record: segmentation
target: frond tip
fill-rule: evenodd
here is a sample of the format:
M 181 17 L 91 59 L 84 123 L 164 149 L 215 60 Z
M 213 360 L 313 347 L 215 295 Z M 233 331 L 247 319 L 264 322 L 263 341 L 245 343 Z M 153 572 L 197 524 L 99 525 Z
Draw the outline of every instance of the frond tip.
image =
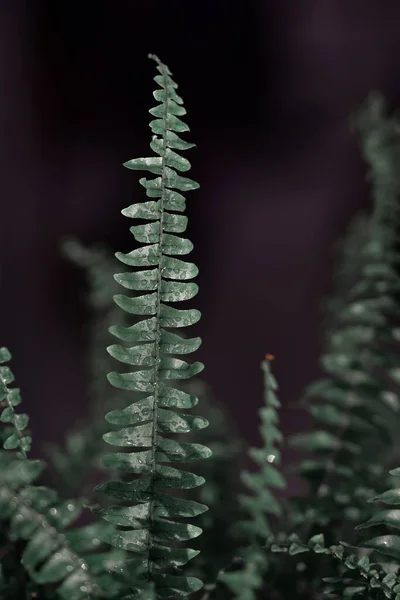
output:
M 129 228 L 138 243 L 144 244 L 128 254 L 117 253 L 116 257 L 123 263 L 136 268 L 133 272 L 116 273 L 115 279 L 121 286 L 136 293 L 134 297 L 115 295 L 114 302 L 125 311 L 143 318 L 132 326 L 109 329 L 120 340 L 133 342 L 131 348 L 116 343 L 107 349 L 113 358 L 131 367 L 127 373 L 110 372 L 108 378 L 113 387 L 141 394 L 141 398 L 121 410 L 114 410 L 106 415 L 106 421 L 123 428 L 104 435 L 104 440 L 111 445 L 131 450 L 105 455 L 103 463 L 124 475 L 124 481 L 110 481 L 96 489 L 125 504 L 98 510 L 102 517 L 117 526 L 117 531 L 107 541 L 119 548 L 137 553 L 139 559 L 127 561 L 125 571 L 139 594 L 150 585 L 154 586 L 156 597 L 185 597 L 201 588 L 202 582 L 196 578 L 181 576 L 181 567 L 199 553 L 195 550 L 177 547 L 176 543 L 196 538 L 201 532 L 201 528 L 179 521 L 202 514 L 208 507 L 200 503 L 164 494 L 166 489 L 191 489 L 203 484 L 205 478 L 169 465 L 210 457 L 212 452 L 205 445 L 172 439 L 174 435 L 202 429 L 208 425 L 207 419 L 182 412 L 197 405 L 197 396 L 172 387 L 170 380 L 187 379 L 201 372 L 205 366 L 199 362 L 189 363 L 175 356 L 193 353 L 201 344 L 201 338 L 183 338 L 169 330 L 192 325 L 200 319 L 200 312 L 194 309 L 176 309 L 169 304 L 193 299 L 199 287 L 191 281 L 199 272 L 195 264 L 175 258 L 189 253 L 193 246 L 189 240 L 176 235 L 185 232 L 188 218 L 181 214 L 185 209 L 185 198 L 180 192 L 199 188 L 199 183 L 176 173 L 190 169 L 190 163 L 175 151 L 194 147 L 180 138 L 178 134 L 190 130 L 180 118 L 186 113 L 169 69 L 152 54 L 159 72 L 154 79 L 160 88 L 153 93 L 159 104 L 149 111 L 156 118 L 149 123 L 153 134 L 150 146 L 157 156 L 130 160 L 123 166 L 135 170 L 146 170 L 155 175 L 152 179 L 141 178 L 140 183 L 153 200 L 135 204 L 122 211 L 124 216 L 146 222 Z

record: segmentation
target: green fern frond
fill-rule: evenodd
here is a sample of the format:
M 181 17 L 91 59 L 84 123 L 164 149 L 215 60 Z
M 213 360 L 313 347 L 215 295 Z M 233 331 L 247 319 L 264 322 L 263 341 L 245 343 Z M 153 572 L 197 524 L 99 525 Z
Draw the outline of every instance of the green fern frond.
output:
M 260 536 L 265 539 L 272 533 L 268 518 L 269 514 L 278 517 L 282 515 L 282 508 L 279 502 L 270 491 L 271 488 L 285 489 L 287 483 L 276 466 L 280 464 L 281 457 L 279 447 L 282 441 L 282 435 L 278 427 L 279 419 L 277 410 L 280 406 L 280 402 L 276 394 L 278 387 L 276 380 L 271 371 L 270 363 L 273 357 L 267 354 L 261 365 L 264 375 L 264 396 L 265 404 L 259 412 L 261 422 L 260 431 L 264 444 L 262 448 L 253 448 L 249 449 L 249 455 L 259 468 L 255 474 L 247 471 L 242 472 L 242 480 L 251 494 L 241 496 L 240 501 L 243 508 L 248 517 L 247 521 L 239 524 L 240 530 L 250 543 L 254 543 Z
M 69 533 L 65 529 L 79 517 L 82 506 L 74 501 L 60 502 L 55 492 L 48 488 L 33 485 L 34 481 L 40 473 L 44 465 L 39 461 L 33 461 L 25 459 L 11 458 L 5 453 L 0 453 L 0 471 L 2 479 L 0 486 L 0 521 L 8 524 L 7 533 L 11 540 L 22 540 L 25 544 L 21 560 L 31 579 L 39 586 L 53 585 L 59 597 L 71 600 L 80 600 L 84 598 L 101 597 L 102 591 L 83 557 L 75 551 L 74 547 L 68 540 Z
M 388 572 L 379 564 L 371 562 L 368 556 L 358 556 L 347 549 L 348 545 L 343 543 L 326 546 L 323 534 L 317 534 L 313 536 L 305 544 L 295 533 L 288 536 L 278 534 L 275 539 L 271 536 L 265 547 L 265 551 L 279 554 L 286 553 L 293 556 L 310 552 L 317 555 L 330 557 L 336 560 L 341 568 L 340 575 L 333 577 L 323 577 L 321 581 L 328 585 L 324 591 L 324 597 L 337 598 L 363 598 L 367 600 L 379 600 L 383 598 L 398 600 L 399 576 L 393 573 Z
M 391 507 L 377 511 L 367 522 L 357 526 L 356 530 L 363 530 L 372 527 L 377 526 L 396 531 L 400 531 L 400 488 L 392 488 L 370 499 L 369 502 L 373 503 L 384 504 Z M 395 533 L 391 533 L 376 537 L 360 544 L 363 547 L 370 548 L 375 550 L 394 559 L 397 567 L 400 562 L 400 536 Z M 400 467 L 390 471 L 391 476 L 400 477 Z
M 134 343 L 130 348 L 118 344 L 107 347 L 111 356 L 133 368 L 127 373 L 110 372 L 108 379 L 116 388 L 142 393 L 143 398 L 126 408 L 107 413 L 107 422 L 124 427 L 103 437 L 110 444 L 134 451 L 110 454 L 104 457 L 104 464 L 125 475 L 130 474 L 135 477 L 130 481 L 109 481 L 96 489 L 125 504 L 99 510 L 100 516 L 121 528 L 107 540 L 114 546 L 138 553 L 138 560 L 128 561 L 126 567 L 127 573 L 141 561 L 142 575 L 131 583 L 138 594 L 145 582 L 154 582 L 157 597 L 184 597 L 201 588 L 202 581 L 180 575 L 180 568 L 196 555 L 196 551 L 176 546 L 176 542 L 183 542 L 199 536 L 201 528 L 174 520 L 196 516 L 207 510 L 206 505 L 161 493 L 160 489 L 191 489 L 203 484 L 204 478 L 168 465 L 210 457 L 211 451 L 203 445 L 177 441 L 168 436 L 201 429 L 209 425 L 205 419 L 175 410 L 186 410 L 196 405 L 197 398 L 171 386 L 168 381 L 190 378 L 204 370 L 200 362 L 188 363 L 173 356 L 190 354 L 200 347 L 201 338 L 185 339 L 168 330 L 188 326 L 198 321 L 201 315 L 198 310 L 173 308 L 168 304 L 189 300 L 197 294 L 197 284 L 187 282 L 197 275 L 198 269 L 194 264 L 175 258 L 190 253 L 193 243 L 175 234 L 185 232 L 188 218 L 181 214 L 185 208 L 185 200 L 180 191 L 188 191 L 200 187 L 195 181 L 177 174 L 190 168 L 190 163 L 175 151 L 194 147 L 177 136 L 190 128 L 180 119 L 186 112 L 171 73 L 155 56 L 150 56 L 156 61 L 159 74 L 154 79 L 160 87 L 152 94 L 160 104 L 149 111 L 157 118 L 149 123 L 153 133 L 151 147 L 158 156 L 131 160 L 125 166 L 131 169 L 147 170 L 156 175 L 154 179 L 141 178 L 140 182 L 149 197 L 158 199 L 132 205 L 121 212 L 127 217 L 150 222 L 129 228 L 136 240 L 144 245 L 127 254 L 116 253 L 121 262 L 140 269 L 115 275 L 116 280 L 126 289 L 145 293 L 132 297 L 115 295 L 115 303 L 128 313 L 147 317 L 130 327 L 115 327 L 110 330 L 118 339 Z
M 332 331 L 335 328 L 337 315 L 344 309 L 350 292 L 360 278 L 365 261 L 365 256 L 363 251 L 370 237 L 370 215 L 364 212 L 359 212 L 353 218 L 348 226 L 344 237 L 336 244 L 335 261 L 335 269 L 333 277 L 334 283 L 334 294 L 323 303 L 323 307 L 326 313 L 325 323 L 323 325 L 325 332 L 325 339 L 327 344 L 329 344 Z
M 52 588 L 57 597 L 73 600 L 78 600 L 99 597 L 112 597 L 122 588 L 113 582 L 107 573 L 107 566 L 110 562 L 117 566 L 125 558 L 124 553 L 112 553 L 100 554 L 99 550 L 108 550 L 105 546 L 100 544 L 99 535 L 105 533 L 107 525 L 101 522 L 89 528 L 71 529 L 71 525 L 81 516 L 83 506 L 82 502 L 73 500 L 61 501 L 54 490 L 34 484 L 46 465 L 41 461 L 28 459 L 26 455 L 28 444 L 23 441 L 26 436 L 25 428 L 27 419 L 14 425 L 16 415 L 12 411 L 6 419 L 1 419 L 14 427 L 15 442 L 9 443 L 10 436 L 6 434 L 5 451 L 0 451 L 0 524 L 2 533 L 14 545 L 22 541 L 20 560 L 30 579 L 30 585 L 34 591 Z M 22 402 L 19 393 L 14 396 L 7 386 L 14 379 L 9 368 L 1 367 L 1 374 L 5 397 L 12 407 Z M 11 355 L 4 347 L 1 352 L 2 362 L 10 360 Z M 114 530 L 111 524 L 107 528 Z
M 106 350 L 112 339 L 109 329 L 110 325 L 121 326 L 131 324 L 138 320 L 131 315 L 127 316 L 113 301 L 113 297 L 119 290 L 119 286 L 114 277 L 119 262 L 106 246 L 98 245 L 87 247 L 76 239 L 70 238 L 65 240 L 62 248 L 65 255 L 78 266 L 83 268 L 87 282 L 86 303 L 90 313 L 90 321 L 87 331 L 88 346 L 87 361 L 87 369 L 89 384 L 89 421 L 104 422 L 104 413 L 115 408 L 123 394 L 117 391 L 110 393 L 110 387 L 104 374 L 110 372 L 110 357 Z
M 291 446 L 314 452 L 314 457 L 301 463 L 298 470 L 311 486 L 312 505 L 298 518 L 324 528 L 330 524 L 332 531 L 346 537 L 350 533 L 342 529 L 344 523 L 358 522 L 369 515 L 364 499 L 383 490 L 380 485 L 385 485 L 385 463 L 388 446 L 387 439 L 393 438 L 400 408 L 400 397 L 395 383 L 396 351 L 396 320 L 400 314 L 398 295 L 400 281 L 395 265 L 396 222 L 393 211 L 398 201 L 400 156 L 400 132 L 397 124 L 381 112 L 382 106 L 371 96 L 360 113 L 364 153 L 370 162 L 373 185 L 374 212 L 370 218 L 368 232 L 369 238 L 361 252 L 362 267 L 360 277 L 350 291 L 346 303 L 335 316 L 335 328 L 330 333 L 329 345 L 321 360 L 321 365 L 328 377 L 313 384 L 306 392 L 307 407 L 319 425 L 312 432 L 291 438 Z M 381 452 L 384 460 L 376 461 Z
M 264 405 L 259 412 L 261 422 L 260 431 L 264 443 L 261 448 L 249 448 L 249 455 L 259 468 L 254 474 L 247 471 L 242 472 L 241 477 L 242 481 L 250 493 L 239 497 L 245 519 L 234 524 L 232 528 L 233 535 L 239 539 L 243 547 L 238 550 L 238 554 L 243 562 L 242 568 L 232 571 L 224 571 L 218 578 L 233 594 L 235 598 L 242 599 L 255 600 L 259 591 L 263 586 L 268 563 L 260 546 L 272 533 L 271 525 L 269 521 L 270 514 L 279 518 L 282 514 L 282 507 L 272 492 L 271 488 L 285 489 L 286 485 L 285 480 L 275 465 L 280 465 L 280 453 L 279 446 L 282 441 L 282 435 L 278 427 L 279 419 L 277 410 L 280 406 L 280 402 L 277 396 L 278 384 L 271 370 L 270 363 L 274 359 L 273 355 L 267 354 L 261 364 L 264 375 Z
M 10 425 L 10 433 L 3 442 L 3 448 L 11 450 L 19 450 L 19 454 L 26 459 L 27 453 L 31 447 L 31 438 L 27 430 L 29 419 L 28 415 L 23 413 L 17 414 L 14 408 L 21 403 L 20 390 L 16 388 L 14 389 L 9 389 L 9 385 L 14 381 L 14 376 L 11 370 L 4 364 L 11 360 L 11 354 L 7 348 L 3 347 L 0 350 L 0 421 Z
M 85 298 L 90 314 L 90 322 L 85 331 L 88 348 L 87 352 L 86 369 L 88 377 L 89 413 L 87 418 L 75 424 L 73 428 L 66 433 L 63 446 L 52 444 L 45 447 L 46 456 L 52 465 L 55 485 L 62 494 L 84 494 L 88 499 L 92 496 L 93 477 L 103 470 L 100 459 L 107 446 L 101 436 L 108 431 L 104 416 L 109 410 L 124 406 L 124 393 L 117 389 L 111 393 L 109 384 L 104 374 L 110 371 L 112 359 L 105 349 L 112 342 L 112 337 L 108 330 L 110 325 L 127 325 L 127 319 L 123 318 L 124 313 L 113 303 L 113 296 L 120 288 L 113 276 L 118 262 L 107 247 L 100 246 L 86 247 L 76 238 L 67 238 L 62 245 L 63 254 L 76 265 L 84 270 L 87 282 L 87 291 Z

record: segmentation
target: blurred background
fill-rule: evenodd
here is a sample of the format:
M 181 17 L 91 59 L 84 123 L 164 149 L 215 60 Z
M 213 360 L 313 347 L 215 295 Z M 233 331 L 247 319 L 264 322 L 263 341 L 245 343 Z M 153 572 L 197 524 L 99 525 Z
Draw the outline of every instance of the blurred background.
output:
M 150 154 L 149 108 L 153 105 L 155 65 L 146 58 L 151 51 L 169 65 L 185 102 L 190 133 L 185 138 L 198 144 L 188 155 L 193 167 L 191 176 L 200 182 L 201 190 L 188 194 L 189 236 L 196 246 L 192 258 L 200 268 L 200 292 L 193 305 L 204 313 L 199 329 L 204 341 L 198 358 L 206 363 L 205 378 L 212 386 L 218 399 L 230 408 L 242 434 L 252 443 L 258 442 L 257 411 L 263 401 L 260 362 L 266 352 L 276 354 L 274 369 L 281 388 L 283 432 L 288 433 L 307 426 L 307 418 L 292 409 L 305 385 L 318 375 L 318 357 L 321 347 L 321 301 L 332 289 L 333 245 L 357 210 L 368 207 L 368 189 L 356 139 L 349 129 L 349 117 L 372 88 L 383 90 L 391 107 L 400 106 L 400 3 L 396 0 L 250 0 L 242 4 L 224 0 L 118 1 L 0 0 L 0 321 L 1 345 L 7 345 L 13 354 L 12 367 L 21 388 L 34 434 L 36 455 L 42 442 L 60 441 L 64 431 L 86 412 L 84 326 L 88 316 L 82 297 L 84 278 L 60 253 L 60 238 L 72 234 L 88 244 L 103 241 L 115 250 L 129 251 L 134 247 L 128 221 L 119 213 L 124 207 L 145 198 L 138 174 L 121 167 L 125 160 Z

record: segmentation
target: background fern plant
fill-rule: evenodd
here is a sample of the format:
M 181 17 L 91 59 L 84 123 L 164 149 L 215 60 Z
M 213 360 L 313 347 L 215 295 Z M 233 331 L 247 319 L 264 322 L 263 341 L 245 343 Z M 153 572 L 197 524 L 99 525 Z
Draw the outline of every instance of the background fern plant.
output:
M 273 529 L 270 522 L 270 515 L 276 520 L 283 515 L 280 500 L 274 496 L 273 489 L 282 489 L 286 488 L 286 482 L 278 469 L 281 461 L 280 447 L 283 437 L 278 427 L 279 419 L 277 410 L 280 406 L 280 402 L 277 396 L 278 385 L 269 365 L 275 356 L 267 354 L 261 364 L 264 377 L 264 404 L 259 412 L 260 418 L 260 432 L 263 442 L 262 448 L 249 448 L 249 455 L 257 467 L 256 472 L 243 471 L 240 475 L 248 493 L 240 495 L 239 500 L 242 506 L 243 518 L 232 526 L 234 536 L 240 540 L 241 546 L 237 552 L 243 562 L 242 568 L 234 571 L 222 571 L 217 579 L 226 586 L 233 594 L 235 598 L 246 598 L 250 600 L 257 597 L 257 591 L 261 589 L 266 591 L 271 589 L 268 580 L 271 576 L 266 556 L 261 547 L 267 538 L 272 535 Z
M 190 281 L 199 271 L 194 264 L 175 258 L 190 253 L 193 243 L 175 234 L 186 231 L 185 200 L 180 191 L 190 191 L 199 187 L 196 182 L 177 173 L 189 171 L 190 163 L 175 151 L 194 147 L 177 135 L 189 130 L 180 117 L 186 113 L 170 70 L 153 55 L 159 74 L 154 78 L 159 87 L 153 94 L 159 104 L 149 112 L 157 118 L 149 123 L 154 135 L 150 145 L 157 157 L 133 159 L 124 165 L 131 169 L 147 170 L 156 175 L 154 179 L 141 178 L 140 182 L 149 197 L 158 199 L 135 204 L 121 212 L 129 218 L 145 220 L 149 223 L 132 226 L 130 230 L 138 243 L 145 244 L 127 254 L 116 253 L 117 258 L 136 270 L 115 275 L 116 280 L 127 289 L 145 293 L 132 297 L 116 294 L 115 301 L 124 311 L 146 318 L 129 327 L 113 327 L 112 332 L 117 338 L 132 345 L 115 344 L 108 347 L 108 352 L 120 362 L 132 366 L 128 373 L 111 372 L 108 377 L 111 384 L 118 388 L 142 393 L 144 397 L 123 409 L 109 412 L 106 421 L 124 428 L 104 434 L 105 441 L 115 446 L 134 450 L 129 452 L 117 452 L 104 456 L 103 463 L 123 475 L 132 474 L 132 480 L 110 481 L 96 488 L 122 504 L 98 510 L 101 517 L 119 527 L 107 540 L 114 546 L 138 553 L 140 558 L 127 561 L 125 568 L 134 579 L 130 582 L 136 593 L 144 593 L 152 583 L 157 597 L 182 597 L 201 588 L 202 582 L 196 578 L 178 574 L 181 567 L 198 553 L 193 550 L 176 546 L 176 542 L 185 542 L 201 534 L 201 528 L 174 520 L 193 517 L 207 510 L 206 505 L 160 492 L 167 489 L 191 489 L 203 483 L 204 478 L 169 465 L 210 457 L 211 451 L 204 445 L 176 441 L 169 435 L 205 428 L 208 424 L 204 418 L 176 411 L 196 406 L 197 398 L 169 385 L 170 380 L 188 379 L 202 371 L 203 363 L 190 363 L 175 357 L 192 353 L 200 347 L 200 338 L 184 339 L 168 330 L 191 325 L 200 319 L 200 312 L 194 309 L 177 309 L 168 304 L 189 300 L 197 294 L 198 286 Z
M 311 485 L 311 497 L 305 500 L 308 521 L 323 529 L 332 541 L 332 535 L 347 535 L 350 522 L 355 524 L 368 515 L 366 500 L 385 485 L 386 471 L 382 456 L 390 447 L 386 440 L 392 438 L 392 425 L 398 424 L 399 397 L 390 375 L 397 359 L 395 353 L 388 352 L 388 341 L 395 342 L 395 330 L 391 322 L 391 314 L 396 317 L 400 307 L 397 292 L 400 282 L 399 275 L 390 265 L 393 254 L 395 220 L 386 218 L 385 211 L 392 214 L 398 198 L 399 181 L 398 168 L 400 164 L 395 158 L 400 148 L 400 138 L 395 120 L 386 116 L 381 96 L 371 95 L 359 115 L 360 126 L 365 157 L 370 161 L 373 184 L 374 210 L 368 222 L 368 237 L 361 251 L 360 261 L 362 265 L 360 276 L 350 290 L 346 301 L 336 314 L 327 349 L 322 358 L 322 366 L 328 377 L 311 385 L 306 392 L 306 399 L 311 413 L 322 426 L 312 432 L 293 437 L 291 443 L 297 447 L 307 449 L 322 458 L 303 461 L 299 466 L 299 470 Z M 324 402 L 315 402 L 314 398 Z
M 113 597 L 121 588 L 119 584 L 108 576 L 107 569 L 110 565 L 116 567 L 124 556 L 121 552 L 107 553 L 107 548 L 99 542 L 98 536 L 113 527 L 100 523 L 77 529 L 69 528 L 82 513 L 82 501 L 71 500 L 61 501 L 54 490 L 34 483 L 44 469 L 43 461 L 27 459 L 27 453 L 31 441 L 24 430 L 28 420 L 26 414 L 16 415 L 13 407 L 20 403 L 19 390 L 8 388 L 14 377 L 9 367 L 2 365 L 1 370 L 3 400 L 7 405 L 2 412 L 2 420 L 11 426 L 3 435 L 5 451 L 0 452 L 0 519 L 1 537 L 5 546 L 1 559 L 2 587 L 2 598 L 25 598 L 27 594 L 43 598 L 59 597 L 72 600 L 79 600 L 90 597 Z M 0 348 L 0 359 L 3 364 L 12 358 L 7 348 Z
M 113 296 L 120 288 L 113 276 L 117 268 L 118 262 L 108 247 L 102 246 L 86 247 L 76 239 L 70 238 L 63 241 L 62 250 L 66 258 L 83 270 L 87 281 L 85 288 L 86 308 L 89 312 L 90 320 L 84 331 L 86 345 L 85 362 L 88 385 L 87 390 L 89 405 L 87 417 L 77 422 L 71 430 L 66 432 L 63 446 L 53 444 L 45 447 L 46 455 L 52 466 L 52 481 L 62 495 L 83 493 L 87 499 L 93 497 L 93 486 L 102 470 L 101 457 L 107 450 L 107 445 L 102 438 L 108 427 L 103 416 L 113 408 L 123 407 L 125 399 L 123 392 L 110 387 L 105 374 L 111 370 L 112 359 L 106 349 L 113 339 L 109 331 L 110 324 L 123 326 L 129 324 L 124 312 L 113 302 Z

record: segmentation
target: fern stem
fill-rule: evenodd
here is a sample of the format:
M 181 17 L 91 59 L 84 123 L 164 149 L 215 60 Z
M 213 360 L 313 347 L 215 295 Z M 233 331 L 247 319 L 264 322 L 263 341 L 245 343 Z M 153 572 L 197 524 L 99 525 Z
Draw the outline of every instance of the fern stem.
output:
M 161 339 L 160 317 L 161 315 L 161 300 L 162 270 L 158 268 L 157 287 L 157 304 L 155 340 L 155 354 L 154 377 L 155 384 L 153 418 L 152 434 L 151 465 L 151 496 L 149 508 L 149 521 L 150 525 L 149 532 L 149 547 L 152 548 L 152 529 L 154 522 L 155 480 L 156 454 L 159 390 L 160 343 Z M 160 215 L 160 230 L 158 254 L 158 264 L 161 264 L 163 252 L 163 229 L 165 209 L 164 203 L 165 195 L 165 170 L 166 138 L 166 123 L 168 111 L 168 95 L 166 92 L 163 104 L 164 110 L 163 150 L 162 163 L 161 192 Z M 167 82 L 165 68 L 157 56 L 149 53 L 148 57 L 153 60 L 164 70 L 163 74 L 167 91 Z M 147 564 L 148 570 L 148 580 L 151 581 L 152 571 L 152 561 L 148 560 Z

